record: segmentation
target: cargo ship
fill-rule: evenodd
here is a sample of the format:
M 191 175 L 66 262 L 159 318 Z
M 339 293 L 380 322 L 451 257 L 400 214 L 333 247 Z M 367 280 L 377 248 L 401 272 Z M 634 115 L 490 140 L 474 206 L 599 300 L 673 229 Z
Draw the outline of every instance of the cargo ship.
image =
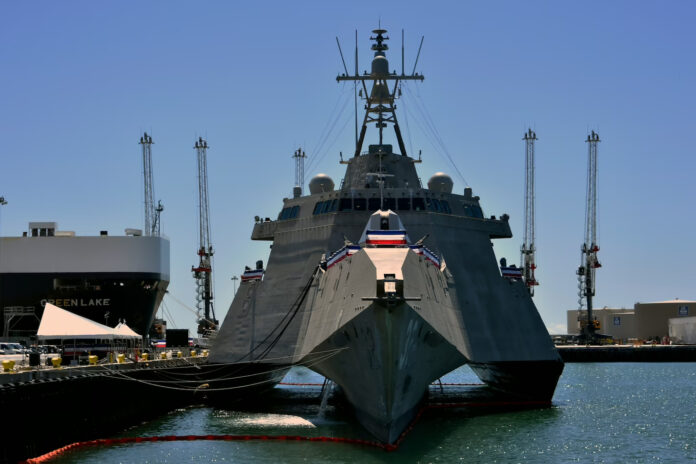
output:
M 140 229 L 126 229 L 123 236 L 110 235 L 105 230 L 94 236 L 77 236 L 73 231 L 59 231 L 55 222 L 30 222 L 27 230 L 20 236 L 0 238 L 0 310 L 3 316 L 0 320 L 0 333 L 5 337 L 29 337 L 35 334 L 46 303 L 50 303 L 103 324 L 114 326 L 123 320 L 139 334 L 147 335 L 170 280 L 170 240 L 160 236 L 143 236 Z

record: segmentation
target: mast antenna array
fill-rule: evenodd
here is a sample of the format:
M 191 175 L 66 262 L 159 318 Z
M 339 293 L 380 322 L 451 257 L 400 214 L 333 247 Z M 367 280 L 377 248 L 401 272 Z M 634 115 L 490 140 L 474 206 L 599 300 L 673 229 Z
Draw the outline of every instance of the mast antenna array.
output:
M 198 334 L 205 336 L 216 330 L 218 326 L 218 321 L 215 316 L 213 305 L 212 280 L 212 257 L 214 253 L 210 240 L 209 208 L 207 170 L 207 141 L 199 137 L 194 146 L 197 155 L 199 197 L 199 246 L 198 250 L 199 262 L 198 267 L 192 267 L 193 276 L 196 282 L 196 305 L 198 321 Z
M 160 201 L 156 208 L 154 202 L 154 192 L 153 171 L 151 147 L 153 143 L 152 137 L 145 132 L 140 138 L 139 144 L 142 146 L 143 170 L 144 188 L 144 232 L 146 236 L 160 236 L 160 213 L 164 209 Z
M 601 267 L 597 254 L 599 250 L 597 239 L 597 150 L 600 139 L 598 134 L 593 131 L 587 136 L 588 152 L 587 185 L 586 196 L 585 227 L 584 242 L 581 248 L 581 264 L 577 270 L 579 293 L 579 309 L 583 308 L 583 299 L 587 307 L 587 321 L 581 319 L 582 335 L 589 342 L 594 339 L 596 330 L 600 328 L 598 322 L 592 314 L 596 280 L 595 275 L 596 269 Z
M 534 296 L 534 286 L 540 285 L 535 278 L 536 263 L 535 258 L 535 253 L 536 249 L 535 244 L 535 142 L 537 139 L 536 133 L 530 129 L 524 134 L 525 148 L 525 214 L 524 223 L 525 227 L 524 232 L 523 244 L 521 248 L 521 267 L 523 271 L 523 277 L 531 296 Z
M 407 156 L 406 150 L 396 116 L 394 103 L 396 92 L 401 81 L 412 80 L 424 81 L 424 76 L 415 72 L 416 61 L 412 75 L 405 75 L 403 68 L 403 44 L 402 48 L 402 70 L 400 75 L 395 71 L 389 73 L 389 64 L 385 54 L 389 46 L 384 42 L 389 39 L 386 29 L 379 28 L 372 31 L 375 36 L 369 38 L 375 42 L 371 48 L 375 52 L 370 73 L 359 74 L 357 68 L 357 54 L 355 75 L 349 75 L 342 52 L 341 56 L 345 73 L 336 77 L 337 81 L 353 81 L 362 85 L 362 94 L 366 100 L 365 113 L 362 126 L 356 144 L 355 157 L 360 156 L 368 123 L 374 123 L 379 130 L 379 144 L 383 145 L 383 130 L 390 122 L 393 126 L 402 155 Z M 372 89 L 368 94 L 367 81 L 372 81 Z M 389 81 L 393 81 L 393 88 L 389 88 Z

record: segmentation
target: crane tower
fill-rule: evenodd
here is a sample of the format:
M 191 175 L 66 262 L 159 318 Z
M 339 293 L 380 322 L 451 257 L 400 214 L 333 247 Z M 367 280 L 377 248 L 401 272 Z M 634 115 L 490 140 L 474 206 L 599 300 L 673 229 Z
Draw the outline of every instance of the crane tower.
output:
M 207 171 L 207 141 L 199 137 L 194 146 L 197 154 L 199 197 L 199 246 L 198 250 L 199 262 L 198 267 L 192 267 L 193 276 L 196 282 L 196 291 L 198 326 L 198 334 L 205 336 L 216 330 L 218 326 L 218 320 L 216 320 L 213 305 L 212 280 L 212 264 L 213 248 L 210 241 L 209 209 Z
M 294 153 L 292 157 L 295 159 L 295 186 L 293 190 L 293 197 L 296 198 L 301 196 L 302 194 L 304 183 L 304 162 L 306 158 L 305 152 L 299 147 Z
M 139 144 L 142 146 L 143 168 L 144 186 L 144 216 L 145 220 L 144 227 L 144 232 L 146 236 L 160 236 L 160 215 L 164 208 L 160 200 L 156 208 L 154 204 L 154 192 L 153 173 L 151 145 L 154 143 L 151 136 L 145 132 L 143 136 L 141 136 Z
M 535 142 L 537 139 L 535 132 L 530 129 L 524 134 L 525 148 L 525 214 L 524 223 L 525 227 L 524 232 L 523 243 L 521 249 L 521 266 L 524 280 L 528 288 L 530 295 L 534 296 L 534 286 L 538 286 L 538 282 L 535 278 L 536 261 L 535 260 L 535 180 Z
M 587 319 L 581 318 L 582 337 L 588 342 L 594 341 L 596 330 L 600 328 L 598 322 L 592 314 L 592 300 L 595 294 L 595 272 L 601 265 L 597 257 L 599 249 L 597 238 L 597 149 L 600 139 L 598 134 L 593 131 L 588 136 L 586 140 L 588 144 L 588 160 L 584 240 L 581 250 L 581 264 L 578 269 L 579 306 L 581 310 L 584 302 L 587 307 Z

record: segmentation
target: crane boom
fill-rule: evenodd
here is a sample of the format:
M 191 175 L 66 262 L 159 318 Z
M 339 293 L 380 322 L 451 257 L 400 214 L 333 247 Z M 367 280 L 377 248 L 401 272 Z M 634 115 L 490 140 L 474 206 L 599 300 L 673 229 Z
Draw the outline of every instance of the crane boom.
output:
M 597 256 L 599 249 L 597 238 L 597 150 L 600 139 L 597 133 L 591 131 L 586 140 L 588 144 L 588 158 L 585 221 L 584 242 L 581 248 L 581 264 L 578 269 L 579 306 L 581 310 L 584 302 L 587 307 L 587 320 L 581 319 L 582 335 L 588 343 L 595 339 L 595 333 L 599 326 L 592 313 L 593 307 L 592 299 L 595 295 L 595 289 L 596 281 L 595 277 L 596 271 L 601 265 Z
M 214 253 L 210 238 L 209 210 L 207 168 L 207 141 L 199 137 L 194 146 L 197 155 L 199 208 L 199 245 L 198 250 L 199 262 L 198 267 L 191 267 L 196 282 L 197 292 L 196 291 L 198 326 L 198 334 L 205 336 L 216 330 L 218 326 L 218 322 L 215 317 L 213 305 L 212 278 L 212 257 Z
M 523 244 L 521 248 L 521 266 L 523 274 L 523 278 L 528 288 L 530 295 L 534 296 L 534 287 L 539 284 L 535 277 L 536 262 L 535 257 L 535 149 L 536 133 L 530 129 L 524 134 L 523 140 L 525 141 L 525 204 L 524 231 Z

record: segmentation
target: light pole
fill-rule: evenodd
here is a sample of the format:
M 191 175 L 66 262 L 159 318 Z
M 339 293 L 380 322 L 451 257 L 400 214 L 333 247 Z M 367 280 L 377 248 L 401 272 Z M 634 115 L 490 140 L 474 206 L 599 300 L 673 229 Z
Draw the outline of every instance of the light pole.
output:
M 0 196 L 0 206 L 2 206 L 7 205 L 7 201 L 6 201 L 4 196 Z M 0 237 L 1 235 L 1 228 L 0 230 Z M 1 208 L 0 211 L 1 213 Z
M 235 275 L 231 279 L 233 282 L 233 295 L 236 295 L 236 284 L 239 279 L 240 278 Z

